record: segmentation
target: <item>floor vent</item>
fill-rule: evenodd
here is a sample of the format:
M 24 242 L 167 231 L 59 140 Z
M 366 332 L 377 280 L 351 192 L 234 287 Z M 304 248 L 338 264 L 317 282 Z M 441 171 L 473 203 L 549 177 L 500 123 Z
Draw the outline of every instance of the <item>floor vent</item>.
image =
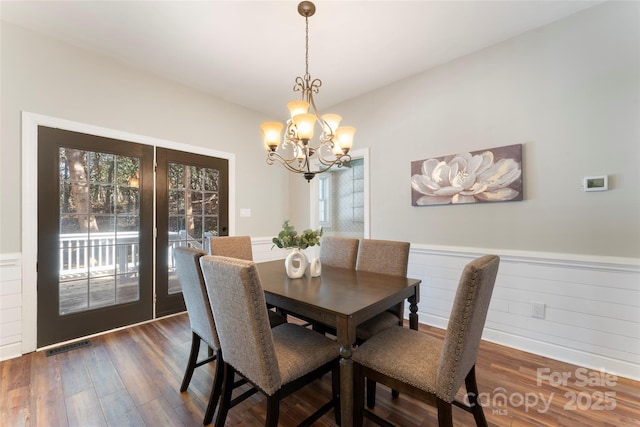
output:
M 90 341 L 86 340 L 85 341 L 81 341 L 66 345 L 52 349 L 46 351 L 46 355 L 47 357 L 55 355 L 80 348 L 90 346 Z

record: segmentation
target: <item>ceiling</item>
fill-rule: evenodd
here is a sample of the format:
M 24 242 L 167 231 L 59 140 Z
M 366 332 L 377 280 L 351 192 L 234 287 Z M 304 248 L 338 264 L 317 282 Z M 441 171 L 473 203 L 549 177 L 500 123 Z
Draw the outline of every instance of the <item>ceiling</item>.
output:
M 297 11 L 297 1 L 1 1 L 1 19 L 97 53 L 269 115 L 278 120 L 286 116 L 286 102 L 300 97 L 292 91 L 295 77 L 305 73 L 305 22 Z M 546 0 L 406 1 L 391 0 L 383 1 L 332 1 L 316 0 L 316 14 L 309 21 L 310 60 L 308 73 L 324 82 L 315 100 L 323 112 L 330 106 L 518 35 L 602 2 L 594 0 L 550 1 Z

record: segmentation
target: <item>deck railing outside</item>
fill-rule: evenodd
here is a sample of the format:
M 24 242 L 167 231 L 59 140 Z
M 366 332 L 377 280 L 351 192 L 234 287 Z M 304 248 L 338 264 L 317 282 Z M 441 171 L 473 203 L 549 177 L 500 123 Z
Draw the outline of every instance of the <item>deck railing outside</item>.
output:
M 139 261 L 139 242 L 138 231 L 114 233 L 110 232 L 96 233 L 72 233 L 60 234 L 59 240 L 60 278 L 76 276 L 86 274 L 90 268 L 92 274 L 113 272 L 117 274 L 134 273 L 138 271 Z M 208 250 L 208 238 L 204 239 L 204 243 L 188 234 L 185 230 L 169 233 L 169 247 L 168 266 L 171 271 L 175 266 L 173 252 L 174 248 L 180 246 L 188 246 Z

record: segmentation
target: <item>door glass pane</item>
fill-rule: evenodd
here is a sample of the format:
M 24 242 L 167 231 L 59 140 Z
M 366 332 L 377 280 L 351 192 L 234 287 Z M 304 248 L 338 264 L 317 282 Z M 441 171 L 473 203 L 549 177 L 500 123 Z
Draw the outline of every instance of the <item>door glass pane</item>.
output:
M 220 172 L 215 169 L 194 166 L 176 163 L 168 163 L 168 170 L 168 290 L 169 294 L 181 293 L 181 288 L 175 272 L 175 265 L 173 253 L 174 247 L 185 246 L 196 248 L 208 252 L 208 238 L 219 234 L 219 204 Z
M 60 315 L 68 314 L 86 310 L 88 306 L 88 279 L 81 279 L 79 280 L 70 280 L 60 283 L 59 287 L 61 296 L 64 294 L 65 298 L 64 305 L 61 300 Z
M 211 191 L 216 193 L 219 191 L 220 177 L 220 171 L 213 169 L 203 169 L 204 177 L 204 191 Z
M 184 215 L 184 192 L 181 188 L 180 190 L 169 190 L 168 199 L 169 216 L 181 215 Z
M 115 275 L 108 275 L 110 276 L 99 277 L 94 277 L 90 279 L 89 288 L 89 305 L 91 309 L 113 305 L 115 305 Z
M 139 188 L 120 185 L 117 187 L 117 191 L 115 199 L 115 211 L 119 214 L 138 214 L 140 207 L 139 203 L 140 199 L 139 194 Z
M 319 182 L 319 220 L 325 235 L 360 238 L 364 238 L 364 159 L 353 159 L 347 167 L 340 168 L 324 173 Z
M 140 295 L 138 271 L 139 257 L 139 218 L 140 212 L 139 179 L 140 162 L 138 158 L 61 147 L 59 151 L 60 232 L 59 245 L 60 268 L 59 277 L 59 314 L 64 315 L 138 300 Z

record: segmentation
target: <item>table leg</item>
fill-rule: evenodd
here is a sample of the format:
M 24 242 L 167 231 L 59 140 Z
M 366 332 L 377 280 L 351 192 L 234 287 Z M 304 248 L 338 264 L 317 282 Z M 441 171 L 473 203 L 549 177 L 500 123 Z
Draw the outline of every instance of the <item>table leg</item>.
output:
M 418 309 L 417 302 L 418 304 L 418 300 L 417 289 L 416 291 L 416 295 L 413 296 L 409 298 L 410 308 L 410 312 L 409 316 L 410 326 L 411 329 L 418 330 L 418 315 L 417 313 Z
M 352 345 L 342 345 L 340 348 L 340 393 L 341 415 L 341 427 L 352 427 L 353 423 L 353 374 Z

